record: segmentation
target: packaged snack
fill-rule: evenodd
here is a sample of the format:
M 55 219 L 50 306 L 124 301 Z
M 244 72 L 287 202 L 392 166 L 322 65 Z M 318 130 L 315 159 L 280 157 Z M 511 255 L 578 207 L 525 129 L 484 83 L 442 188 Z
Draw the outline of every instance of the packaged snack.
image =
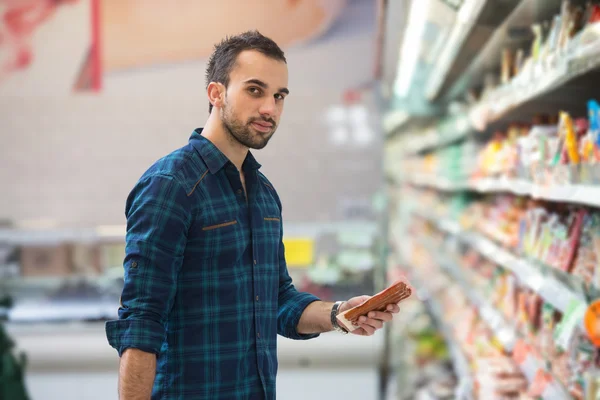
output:
M 581 278 L 588 292 L 595 284 L 596 265 L 600 263 L 599 255 L 596 248 L 596 244 L 600 244 L 600 216 L 595 211 L 588 211 L 583 220 L 582 229 L 573 269 L 573 275 L 577 276 Z
M 389 304 L 396 304 L 407 299 L 413 294 L 414 290 L 406 281 L 402 280 L 373 296 L 365 302 L 342 313 L 337 316 L 338 322 L 344 326 L 349 331 L 353 331 L 359 327 L 356 324 L 359 318 L 360 317 L 366 315 L 371 311 L 384 311 Z
M 578 244 L 579 244 L 584 220 L 587 210 L 582 208 L 572 211 L 569 216 L 569 224 L 568 222 L 569 230 L 567 239 L 565 242 L 565 247 L 566 249 L 565 256 L 560 259 L 561 264 L 558 267 L 562 270 L 569 273 L 572 271 L 573 266 Z
M 560 31 L 561 23 L 561 19 L 560 15 L 556 15 L 553 19 L 550 28 L 546 42 L 545 47 L 545 52 L 546 58 L 555 54 L 557 50 L 558 42 Z
M 538 23 L 532 25 L 531 29 L 534 36 L 534 39 L 532 43 L 531 50 L 532 60 L 537 61 L 539 59 L 543 41 L 543 36 L 542 25 Z
M 501 79 L 501 84 L 507 84 L 510 80 L 512 78 L 513 66 L 514 61 L 513 56 L 512 50 L 508 48 L 503 50 L 502 55 Z
M 600 22 L 600 6 L 599 4 L 595 4 L 590 2 L 588 5 L 585 16 L 585 22 L 588 24 L 593 24 L 597 22 Z
M 578 176 L 578 167 L 580 163 L 579 146 L 579 140 L 573 120 L 569 114 L 561 111 L 560 115 L 559 136 L 558 140 L 555 144 L 554 153 L 551 163 L 552 182 L 556 185 L 564 185 L 576 181 Z

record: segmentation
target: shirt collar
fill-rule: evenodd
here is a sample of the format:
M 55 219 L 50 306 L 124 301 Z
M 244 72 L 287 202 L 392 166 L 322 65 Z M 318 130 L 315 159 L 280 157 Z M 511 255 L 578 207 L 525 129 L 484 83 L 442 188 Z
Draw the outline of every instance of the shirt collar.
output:
M 196 128 L 189 139 L 190 142 L 199 153 L 206 164 L 211 174 L 215 174 L 226 165 L 230 161 L 212 142 L 202 135 L 203 128 Z M 244 162 L 242 167 L 244 171 L 249 170 L 258 170 L 261 166 L 256 160 L 250 151 L 249 151 Z

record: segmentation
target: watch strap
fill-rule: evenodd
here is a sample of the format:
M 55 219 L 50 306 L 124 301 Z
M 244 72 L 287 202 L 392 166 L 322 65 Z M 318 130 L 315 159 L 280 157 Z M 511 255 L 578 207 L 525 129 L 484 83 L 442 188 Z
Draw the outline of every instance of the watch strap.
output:
M 340 326 L 336 318 L 339 312 L 339 311 L 340 306 L 345 302 L 341 301 L 338 301 L 336 302 L 335 302 L 332 308 L 330 316 L 332 325 L 334 330 L 343 334 L 347 334 L 348 332 L 347 330 Z

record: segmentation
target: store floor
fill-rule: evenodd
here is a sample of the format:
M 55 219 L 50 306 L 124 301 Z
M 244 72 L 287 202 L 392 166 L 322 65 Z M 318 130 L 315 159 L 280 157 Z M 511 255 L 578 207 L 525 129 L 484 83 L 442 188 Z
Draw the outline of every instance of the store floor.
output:
M 374 369 L 340 369 L 282 370 L 278 377 L 278 383 L 277 398 L 284 400 L 314 400 L 343 398 L 347 400 L 362 400 L 377 399 L 377 375 Z M 31 396 L 31 400 L 104 400 L 117 399 L 117 385 L 115 373 L 73 373 L 65 374 L 47 373 L 45 374 L 29 374 L 27 381 Z
M 32 400 L 106 400 L 117 399 L 117 353 L 107 345 L 102 326 L 80 326 L 9 327 L 9 332 L 17 341 L 19 346 L 28 356 L 27 384 Z M 383 350 L 383 331 L 372 337 L 345 336 L 334 333 L 323 334 L 318 339 L 307 341 L 294 341 L 282 338 L 278 342 L 280 368 L 278 376 L 278 399 L 288 400 L 325 399 L 342 397 L 346 400 L 362 400 L 377 399 L 378 381 L 377 364 Z

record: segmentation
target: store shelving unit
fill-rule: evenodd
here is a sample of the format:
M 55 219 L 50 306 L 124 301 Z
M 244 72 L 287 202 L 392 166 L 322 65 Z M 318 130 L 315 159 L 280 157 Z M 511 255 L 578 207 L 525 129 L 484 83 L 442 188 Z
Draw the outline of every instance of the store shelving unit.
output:
M 443 219 L 439 220 L 426 213 L 419 213 L 419 216 L 427 219 L 441 230 L 455 237 L 498 265 L 514 273 L 516 277 L 544 299 L 556 309 L 564 313 L 574 307 L 587 307 L 587 302 L 582 291 L 576 290 L 577 284 L 553 275 L 550 271 L 545 271 L 534 263 L 526 259 L 518 257 L 491 240 L 479 234 L 463 230 L 458 223 Z
M 512 352 L 519 342 L 526 342 L 512 325 L 486 300 L 484 296 L 476 291 L 469 279 L 453 261 L 448 257 L 439 254 L 435 257 L 437 263 L 444 272 L 451 276 L 455 284 L 459 286 L 471 303 L 478 311 L 479 316 L 485 323 L 498 341 L 506 351 Z M 532 357 L 520 365 L 521 370 L 530 383 L 533 383 L 539 371 L 546 371 L 547 360 L 543 360 L 536 357 Z M 571 399 L 570 395 L 566 389 L 554 376 L 551 385 L 546 390 L 542 398 L 546 400 L 563 399 Z M 470 369 L 464 369 L 464 355 L 460 354 L 457 362 L 453 356 L 455 368 L 460 376 L 465 376 L 465 380 L 470 379 Z M 441 329 L 450 344 L 450 348 L 459 348 L 451 334 L 444 333 L 446 324 L 443 320 L 442 314 L 438 312 L 437 316 L 442 322 L 440 323 Z M 444 221 L 436 226 L 445 231 L 451 230 L 453 235 L 460 230 L 455 223 Z M 424 240 L 420 243 L 432 254 L 437 254 L 434 247 Z
M 424 277 L 420 276 L 419 271 L 415 270 L 410 272 L 414 279 L 410 280 L 417 291 L 417 297 L 423 302 L 435 324 L 441 333 L 448 348 L 450 357 L 458 383 L 455 393 L 456 400 L 473 400 L 472 394 L 474 383 L 470 364 L 468 359 L 462 350 L 452 331 L 451 327 L 446 320 L 440 304 L 433 295 L 437 288 L 426 285 Z M 405 265 L 403 256 L 399 255 L 399 263 Z
M 570 184 L 541 184 L 510 175 L 473 179 L 466 176 L 493 176 L 484 170 L 474 174 L 454 156 L 480 149 L 478 141 L 487 139 L 497 132 L 504 132 L 512 124 L 531 122 L 539 115 L 557 115 L 561 110 L 570 113 L 574 119 L 588 115 L 587 100 L 598 99 L 600 76 L 600 21 L 586 27 L 561 50 L 531 63 L 507 82 L 485 92 L 476 102 L 454 108 L 451 114 L 432 122 L 421 130 L 409 129 L 391 139 L 386 155 L 388 162 L 386 170 L 390 178 L 391 188 L 399 192 L 397 207 L 402 210 L 399 218 L 424 219 L 438 231 L 442 231 L 450 243 L 460 243 L 461 247 L 473 250 L 502 269 L 510 272 L 532 297 L 558 311 L 580 328 L 584 328 L 584 312 L 600 291 L 585 284 L 582 278 L 545 265 L 538 261 L 512 251 L 497 239 L 463 225 L 456 219 L 451 219 L 430 205 L 423 207 L 413 193 L 422 193 L 429 199 L 444 199 L 452 197 L 452 204 L 447 206 L 449 211 L 471 200 L 466 194 L 511 195 L 545 201 L 549 210 L 562 209 L 559 204 L 600 208 L 600 185 L 591 180 L 584 182 L 584 177 L 575 177 Z M 503 49 L 509 48 L 513 51 L 527 45 L 509 36 L 533 23 L 551 20 L 559 12 L 563 0 L 522 0 L 461 76 L 456 77 L 455 82 L 446 82 L 445 101 L 466 98 L 468 90 L 481 87 L 486 73 L 499 66 Z M 524 346 L 536 350 L 528 342 L 537 343 L 540 337 L 526 336 L 504 314 L 472 284 L 469 270 L 462 268 L 460 259 L 454 258 L 423 238 L 412 238 L 434 258 L 438 268 L 457 286 L 507 353 L 519 353 Z M 548 374 L 550 383 L 539 397 L 546 400 L 571 399 L 570 393 L 553 374 L 556 370 L 547 366 L 550 361 L 529 353 L 518 365 L 532 386 L 543 374 Z M 472 372 L 461 358 L 465 356 L 444 319 L 441 305 L 428 298 L 430 313 L 438 321 L 439 328 L 449 345 L 454 367 L 462 382 L 473 382 Z M 462 141 L 466 147 L 448 147 Z M 549 169 L 545 174 L 554 177 Z M 445 194 L 436 196 L 432 191 Z M 437 149 L 449 151 L 437 153 Z M 430 189 L 421 192 L 418 188 Z
M 473 380 L 470 366 L 467 358 L 460 348 L 453 334 L 443 316 L 440 305 L 433 299 L 428 299 L 426 303 L 430 314 L 435 321 L 442 334 L 447 345 L 454 370 L 459 383 L 456 389 L 455 395 L 457 399 L 471 400 L 472 396 Z
M 468 190 L 483 193 L 511 193 L 520 196 L 527 196 L 544 201 L 578 204 L 586 205 L 596 207 L 600 207 L 600 185 L 572 184 L 556 186 L 544 186 L 517 179 L 495 178 L 484 178 L 462 182 L 454 182 L 441 177 L 425 175 L 413 176 L 404 178 L 404 182 L 412 184 L 416 186 L 421 186 L 448 192 L 458 192 Z

